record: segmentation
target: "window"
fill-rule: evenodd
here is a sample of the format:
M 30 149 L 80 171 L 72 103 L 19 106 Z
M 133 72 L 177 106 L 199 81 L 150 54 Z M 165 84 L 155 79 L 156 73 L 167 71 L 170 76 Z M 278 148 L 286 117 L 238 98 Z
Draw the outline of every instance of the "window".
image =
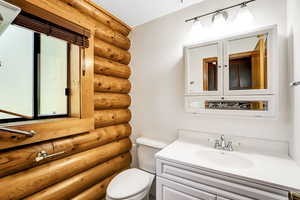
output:
M 68 85 L 69 45 L 66 41 L 32 31 L 19 26 L 11 25 L 8 29 L 0 38 L 0 109 L 30 117 L 33 119 L 39 119 L 55 117 L 63 117 L 68 116 Z M 24 118 L 0 112 L 0 123 L 5 122 L 24 120 Z
M 66 92 L 66 88 L 68 88 L 68 83 L 67 79 L 68 75 L 68 46 L 67 42 L 57 39 L 53 37 L 49 37 L 45 35 L 36 34 L 36 37 L 38 37 L 40 42 L 40 50 L 39 54 L 40 65 L 38 65 L 38 82 L 39 89 L 38 92 L 38 116 L 61 115 L 66 115 L 68 112 L 68 100 Z

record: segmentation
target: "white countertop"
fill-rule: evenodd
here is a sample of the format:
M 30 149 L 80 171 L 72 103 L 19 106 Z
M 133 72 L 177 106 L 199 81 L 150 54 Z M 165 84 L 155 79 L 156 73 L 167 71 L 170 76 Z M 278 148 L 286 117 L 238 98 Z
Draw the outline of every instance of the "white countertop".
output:
M 207 161 L 207 159 L 203 159 L 203 154 L 198 152 L 216 151 L 220 151 L 208 146 L 197 144 L 179 139 L 168 146 L 156 154 L 156 158 L 167 160 L 193 167 L 200 167 L 203 169 L 213 170 L 227 175 L 237 176 L 244 179 L 254 180 L 265 184 L 269 184 L 292 191 L 299 192 L 300 190 L 300 166 L 293 160 L 287 156 L 271 155 L 264 155 L 257 152 L 241 152 L 243 151 L 225 152 L 225 153 L 251 161 L 252 165 L 248 167 L 240 168 L 222 166 L 222 165 Z

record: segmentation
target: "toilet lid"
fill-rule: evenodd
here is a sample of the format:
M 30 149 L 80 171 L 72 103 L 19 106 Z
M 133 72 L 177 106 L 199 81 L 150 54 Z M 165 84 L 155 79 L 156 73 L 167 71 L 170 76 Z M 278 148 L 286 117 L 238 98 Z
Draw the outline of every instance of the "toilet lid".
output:
M 123 199 L 137 194 L 144 191 L 147 188 L 149 184 L 149 175 L 145 172 L 141 170 L 133 168 L 134 169 L 129 169 L 121 173 L 114 178 L 113 179 L 108 186 L 107 191 L 107 195 L 110 197 L 114 199 Z

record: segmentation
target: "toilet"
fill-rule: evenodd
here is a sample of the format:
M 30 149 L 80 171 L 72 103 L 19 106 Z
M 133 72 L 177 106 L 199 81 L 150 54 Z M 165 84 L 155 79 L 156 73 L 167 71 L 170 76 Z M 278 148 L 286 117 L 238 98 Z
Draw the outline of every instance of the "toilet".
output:
M 136 153 L 133 153 L 133 160 L 137 161 L 138 168 L 132 168 L 124 171 L 119 174 L 115 177 L 113 179 L 108 186 L 106 194 L 106 200 L 149 200 L 149 196 L 151 188 L 154 182 L 155 176 L 155 154 L 166 146 L 167 144 L 162 142 L 147 138 L 142 137 L 136 139 Z

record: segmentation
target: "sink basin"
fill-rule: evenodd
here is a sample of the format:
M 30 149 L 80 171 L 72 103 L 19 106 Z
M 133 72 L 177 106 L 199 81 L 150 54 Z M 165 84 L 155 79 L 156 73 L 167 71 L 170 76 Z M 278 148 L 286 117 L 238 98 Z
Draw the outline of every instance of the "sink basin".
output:
M 202 161 L 206 161 L 216 165 L 224 167 L 229 168 L 243 169 L 250 168 L 254 165 L 252 161 L 249 160 L 238 155 L 236 155 L 232 152 L 216 151 L 212 151 L 214 150 L 210 151 L 199 151 L 198 150 L 197 155 Z

